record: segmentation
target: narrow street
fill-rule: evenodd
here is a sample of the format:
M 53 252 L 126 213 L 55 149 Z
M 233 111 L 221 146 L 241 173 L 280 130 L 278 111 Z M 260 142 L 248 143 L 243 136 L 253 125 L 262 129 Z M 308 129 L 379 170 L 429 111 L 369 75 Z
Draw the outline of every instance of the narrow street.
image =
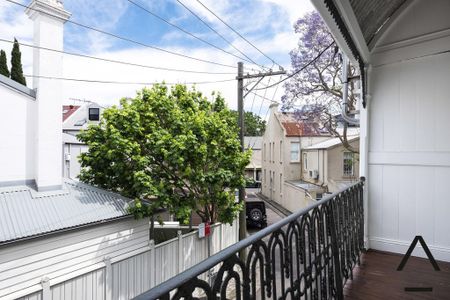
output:
M 281 220 L 284 216 L 282 213 L 278 211 L 269 204 L 266 201 L 266 203 L 267 225 L 269 226 Z M 246 190 L 247 198 L 250 199 L 259 198 L 257 199 L 264 200 L 257 196 L 260 190 L 259 188 L 247 188 Z M 248 227 L 248 234 L 251 235 L 259 231 L 260 229 L 261 228 L 252 227 Z

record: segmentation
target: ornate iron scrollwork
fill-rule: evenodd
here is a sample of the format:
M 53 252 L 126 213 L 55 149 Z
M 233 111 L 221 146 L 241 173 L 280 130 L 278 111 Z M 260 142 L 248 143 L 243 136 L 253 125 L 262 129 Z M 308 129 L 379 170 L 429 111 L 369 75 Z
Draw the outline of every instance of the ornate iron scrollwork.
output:
M 198 278 L 203 272 L 189 273 L 190 279 L 186 281 L 186 274 L 181 274 L 142 295 L 137 299 L 169 299 L 171 294 L 171 299 L 217 299 L 224 300 L 229 298 L 237 299 L 343 299 L 343 287 L 347 279 L 352 278 L 352 269 L 359 261 L 360 255 L 363 250 L 364 240 L 363 180 L 354 185 L 315 204 L 309 209 L 300 211 L 248 238 L 208 259 L 204 270 L 220 266 L 212 284 Z M 241 248 L 245 248 L 249 251 L 244 263 L 237 254 Z

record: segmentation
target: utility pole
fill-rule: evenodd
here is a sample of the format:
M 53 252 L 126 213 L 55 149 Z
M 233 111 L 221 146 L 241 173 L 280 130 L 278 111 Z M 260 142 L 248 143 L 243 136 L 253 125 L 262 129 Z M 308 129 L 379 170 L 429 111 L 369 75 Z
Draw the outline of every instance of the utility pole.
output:
M 244 140 L 244 133 L 245 129 L 244 118 L 244 87 L 243 83 L 244 79 L 259 78 L 259 79 L 251 89 L 247 91 L 246 96 L 264 77 L 269 76 L 286 74 L 286 71 L 282 70 L 273 72 L 272 70 L 265 73 L 251 74 L 244 75 L 244 71 L 243 62 L 238 62 L 237 86 L 238 110 L 238 115 L 239 135 L 241 146 L 241 151 L 244 152 L 245 151 Z M 247 237 L 246 222 L 246 215 L 245 192 L 245 187 L 241 187 L 239 190 L 239 203 L 243 203 L 243 209 L 239 215 L 239 240 L 243 240 Z M 239 253 L 241 260 L 245 262 L 246 257 L 246 253 L 245 249 L 241 249 Z

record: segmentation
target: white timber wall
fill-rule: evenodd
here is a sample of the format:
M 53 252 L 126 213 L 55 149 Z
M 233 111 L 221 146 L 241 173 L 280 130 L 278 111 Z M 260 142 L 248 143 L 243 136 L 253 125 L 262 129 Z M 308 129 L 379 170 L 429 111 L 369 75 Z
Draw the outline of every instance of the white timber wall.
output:
M 440 260 L 450 261 L 450 204 L 448 188 L 450 177 L 450 25 L 450 2 L 445 0 L 416 1 L 391 25 L 374 50 L 371 57 L 372 71 L 369 84 L 372 97 L 369 112 L 369 128 L 368 219 L 369 247 L 375 249 L 405 253 L 416 234 L 423 236 L 433 255 Z M 423 249 L 417 248 L 412 255 L 425 256 Z
M 13 299 L 42 290 L 42 280 L 48 278 L 53 285 L 104 266 L 104 258 L 109 257 L 113 259 L 138 251 L 149 250 L 149 229 L 148 220 L 141 220 L 127 219 L 119 221 L 76 231 L 59 234 L 49 237 L 44 237 L 33 240 L 16 243 L 0 248 L 0 299 Z
M 198 231 L 191 232 L 155 246 L 152 241 L 148 241 L 148 221 L 142 221 L 144 227 L 136 231 L 146 232 L 146 240 L 142 247 L 124 247 L 124 251 L 108 252 L 100 251 L 96 261 L 91 261 L 91 264 L 78 271 L 71 269 L 72 260 L 77 260 L 79 253 L 73 253 L 68 257 L 72 258 L 65 263 L 71 273 L 67 273 L 65 277 L 54 277 L 51 272 L 46 272 L 45 267 L 41 268 L 32 288 L 20 290 L 12 294 L 0 294 L 0 299 L 47 300 L 63 300 L 130 299 L 204 260 L 208 257 L 207 238 L 198 239 Z M 212 232 L 210 237 L 211 249 L 210 256 L 238 241 L 238 225 L 236 220 L 233 225 L 217 224 L 212 226 Z M 45 266 L 53 268 L 48 262 L 44 262 Z M 39 259 L 31 257 L 29 261 L 36 261 Z M 18 286 L 21 279 L 16 279 L 16 283 Z M 0 270 L 3 270 L 3 264 L 0 264 Z M 0 273 L 2 280 L 4 274 Z M 30 247 L 27 251 L 33 251 Z M 120 238 L 125 238 L 126 234 Z M 205 274 L 203 279 L 207 279 Z
M 72 179 L 77 180 L 81 170 L 81 164 L 79 160 L 80 155 L 88 151 L 88 146 L 83 144 L 77 144 L 65 143 L 63 147 L 64 151 L 64 154 L 70 154 L 70 160 L 66 160 L 66 157 L 64 157 L 64 169 L 63 173 L 65 178 L 69 178 Z
M 33 160 L 35 156 L 34 143 L 35 112 L 36 104 L 35 99 L 19 92 L 0 83 L 0 113 L 1 111 L 0 124 L 0 184 L 9 182 L 29 180 L 33 180 L 35 173 Z

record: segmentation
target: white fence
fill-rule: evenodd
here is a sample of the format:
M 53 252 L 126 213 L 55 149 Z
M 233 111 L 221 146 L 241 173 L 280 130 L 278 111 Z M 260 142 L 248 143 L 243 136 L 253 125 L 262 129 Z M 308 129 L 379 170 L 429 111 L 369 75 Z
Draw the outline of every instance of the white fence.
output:
M 143 251 L 112 259 L 106 257 L 101 265 L 87 271 L 83 274 L 60 283 L 54 284 L 50 281 L 42 280 L 42 290 L 21 298 L 25 300 L 91 300 L 102 299 L 106 300 L 115 299 L 130 299 L 204 260 L 208 257 L 208 238 L 199 239 L 197 230 L 157 245 L 150 241 L 150 250 Z M 237 242 L 238 238 L 238 222 L 234 221 L 233 226 L 222 224 L 217 224 L 212 226 L 209 239 L 211 255 Z

